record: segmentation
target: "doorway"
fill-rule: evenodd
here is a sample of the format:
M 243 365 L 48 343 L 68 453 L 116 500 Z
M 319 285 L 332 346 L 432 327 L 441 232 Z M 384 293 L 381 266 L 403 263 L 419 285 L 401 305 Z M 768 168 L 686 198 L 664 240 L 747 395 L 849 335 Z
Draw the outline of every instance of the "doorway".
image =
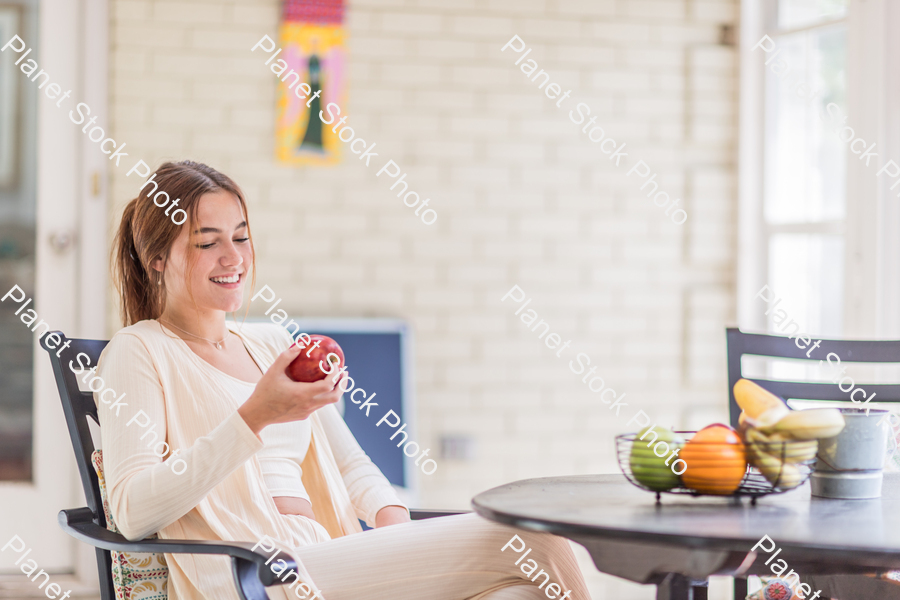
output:
M 105 0 L 0 0 L 0 34 L 3 45 L 16 33 L 33 51 L 29 54 L 71 98 L 61 101 L 52 100 L 30 79 L 14 63 L 20 56 L 0 53 L 0 297 L 17 285 L 31 301 L 17 316 L 19 292 L 0 304 L 0 504 L 0 547 L 16 535 L 32 550 L 29 556 L 48 572 L 89 572 L 92 552 L 65 534 L 56 523 L 58 510 L 84 505 L 72 449 L 49 361 L 36 338 L 45 328 L 33 333 L 22 318 L 30 308 L 54 330 L 62 330 L 68 337 L 105 337 L 107 270 L 107 244 L 106 159 L 68 118 L 78 101 L 88 103 L 106 127 L 107 8 Z M 12 97 L 15 101 L 14 185 L 8 190 L 3 189 L 4 159 L 3 119 Z M 18 573 L 15 554 L 0 551 L 0 574 Z M 15 93 L 3 87 L 13 81 Z

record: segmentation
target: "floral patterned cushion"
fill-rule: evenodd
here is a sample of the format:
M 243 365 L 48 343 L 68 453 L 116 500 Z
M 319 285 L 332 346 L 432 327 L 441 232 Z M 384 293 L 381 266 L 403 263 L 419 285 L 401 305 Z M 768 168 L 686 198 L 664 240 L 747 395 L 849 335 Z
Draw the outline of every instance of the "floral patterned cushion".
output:
M 802 600 L 800 595 L 795 592 L 792 595 L 786 581 L 772 576 L 761 576 L 759 578 L 763 587 L 757 591 L 750 594 L 746 597 L 746 600 Z M 869 574 L 862 574 L 857 577 L 867 577 L 885 581 L 894 584 L 900 585 L 900 571 L 888 571 Z M 820 596 L 820 600 L 838 600 L 834 598 L 829 599 Z
M 168 566 L 162 553 L 132 553 L 111 551 L 111 568 L 116 600 L 167 600 Z M 92 454 L 92 463 L 98 476 L 102 502 L 108 530 L 119 533 L 110 513 L 102 463 L 102 450 L 95 450 Z M 157 538 L 156 533 L 149 538 Z
M 749 594 L 745 600 L 800 600 L 800 596 L 792 592 L 790 585 L 795 581 L 788 582 L 782 579 L 772 576 L 760 576 L 760 581 L 763 587 L 756 592 Z

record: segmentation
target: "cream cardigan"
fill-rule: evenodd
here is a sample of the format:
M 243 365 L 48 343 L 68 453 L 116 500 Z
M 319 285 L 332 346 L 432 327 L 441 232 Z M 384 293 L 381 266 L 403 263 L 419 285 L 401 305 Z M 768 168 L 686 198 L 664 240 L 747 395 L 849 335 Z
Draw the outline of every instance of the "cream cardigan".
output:
M 256 387 L 222 372 L 194 354 L 186 343 L 153 320 L 145 320 L 116 332 L 100 357 L 98 374 L 125 404 L 119 415 L 98 403 L 104 461 L 111 513 L 121 533 L 134 541 L 157 531 L 162 538 L 257 541 L 268 535 L 287 551 L 359 530 L 352 513 L 374 527 L 375 515 L 382 507 L 403 504 L 381 472 L 364 453 L 333 405 L 322 408 L 305 421 L 267 427 L 258 439 L 236 411 Z M 226 558 L 180 554 L 166 556 L 170 569 L 170 593 L 176 598 L 236 598 L 232 581 L 220 575 L 228 570 Z M 292 340 L 283 328 L 267 324 L 229 325 L 264 372 Z M 319 523 L 300 516 L 279 514 L 272 495 L 311 496 Z M 170 453 L 185 461 L 187 468 L 179 476 L 151 450 L 155 435 L 169 444 Z M 142 429 L 137 422 L 127 423 L 142 410 L 150 424 Z

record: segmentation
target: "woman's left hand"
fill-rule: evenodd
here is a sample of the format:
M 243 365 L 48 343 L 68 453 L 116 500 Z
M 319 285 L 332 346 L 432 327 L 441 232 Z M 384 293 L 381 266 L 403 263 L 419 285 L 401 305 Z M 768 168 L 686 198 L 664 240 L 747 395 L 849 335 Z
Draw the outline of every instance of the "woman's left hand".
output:
M 398 506 L 386 506 L 378 511 L 376 515 L 376 528 L 379 528 L 391 525 L 405 523 L 410 521 L 408 513 L 405 508 Z

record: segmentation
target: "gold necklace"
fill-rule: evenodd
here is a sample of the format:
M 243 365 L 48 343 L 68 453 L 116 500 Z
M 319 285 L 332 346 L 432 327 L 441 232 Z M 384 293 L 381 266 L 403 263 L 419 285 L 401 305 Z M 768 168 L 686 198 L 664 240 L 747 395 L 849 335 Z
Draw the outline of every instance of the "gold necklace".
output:
M 161 319 L 157 319 L 160 321 L 178 329 L 183 332 L 187 334 L 215 345 L 218 350 L 221 350 L 221 344 L 225 342 L 228 336 L 226 333 L 226 337 L 219 341 L 215 341 L 207 339 L 192 333 L 181 328 L 167 321 Z

